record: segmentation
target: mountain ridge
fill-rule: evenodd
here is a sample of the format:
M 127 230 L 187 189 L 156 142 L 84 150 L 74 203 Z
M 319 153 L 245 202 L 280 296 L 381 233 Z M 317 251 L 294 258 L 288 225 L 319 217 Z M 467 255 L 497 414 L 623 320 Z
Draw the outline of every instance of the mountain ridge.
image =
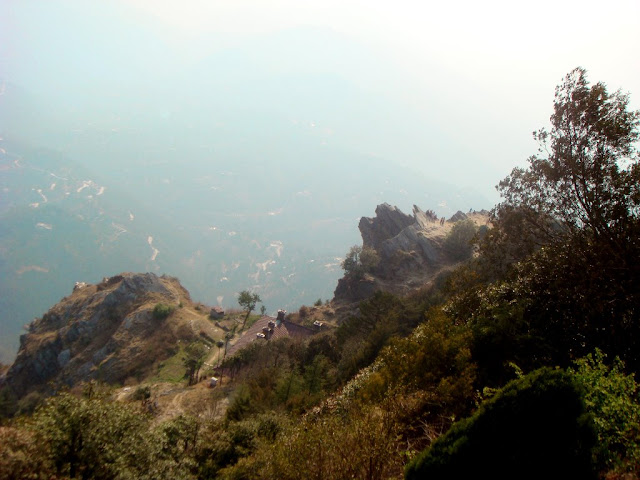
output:
M 151 273 L 123 272 L 94 284 L 76 283 L 72 293 L 59 301 L 42 316 L 26 326 L 27 332 L 20 337 L 20 347 L 15 360 L 1 380 L 3 384 L 9 386 L 18 399 L 33 391 L 47 394 L 63 388 L 94 380 L 120 385 L 136 383 L 148 377 L 159 363 L 176 354 L 181 342 L 186 345 L 199 339 L 203 334 L 210 339 L 221 339 L 224 335 L 220 326 L 212 323 L 208 316 L 208 309 L 192 301 L 190 295 L 177 278 Z M 356 280 L 346 275 L 338 281 L 329 315 L 330 321 L 337 326 L 357 309 L 357 304 L 379 290 L 405 295 L 428 284 L 441 270 L 450 268 L 457 263 L 446 251 L 445 240 L 456 220 L 469 219 L 477 225 L 488 222 L 488 212 L 457 213 L 447 221 L 440 219 L 430 210 L 424 211 L 414 205 L 412 215 L 405 214 L 398 208 L 385 203 L 377 206 L 374 218 L 362 217 L 359 223 L 364 247 L 378 249 L 381 260 L 375 270 Z M 158 318 L 153 311 L 157 305 L 166 305 L 170 310 L 169 318 Z M 302 321 L 302 315 L 296 313 L 292 315 L 296 321 Z
M 92 380 L 100 380 L 110 384 L 129 382 L 131 377 L 140 379 L 150 373 L 153 365 L 173 354 L 178 343 L 196 340 L 198 334 L 195 330 L 195 318 L 189 318 L 186 313 L 173 316 L 169 319 L 156 315 L 154 309 L 156 305 L 167 304 L 175 308 L 179 305 L 192 306 L 189 294 L 175 278 L 147 273 L 142 274 L 125 273 L 107 278 L 95 285 L 77 283 L 71 295 L 62 299 L 40 318 L 27 325 L 28 332 L 21 336 L 18 355 L 2 380 L 19 398 L 34 390 L 46 393 Z

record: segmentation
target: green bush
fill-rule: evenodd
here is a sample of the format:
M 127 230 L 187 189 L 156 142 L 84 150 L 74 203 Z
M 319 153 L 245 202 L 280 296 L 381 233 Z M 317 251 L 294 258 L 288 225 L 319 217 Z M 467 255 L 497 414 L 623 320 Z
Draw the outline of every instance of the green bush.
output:
M 358 409 L 343 415 L 310 416 L 300 421 L 283 425 L 283 421 L 277 424 L 278 431 L 274 437 L 266 436 L 255 443 L 253 455 L 239 459 L 237 464 L 220 472 L 216 478 L 227 480 L 282 480 L 315 479 L 332 480 L 397 478 L 402 466 L 402 456 L 398 448 L 399 433 L 391 415 L 383 409 Z
M 346 276 L 359 280 L 367 273 L 373 272 L 378 265 L 380 260 L 380 258 L 376 250 L 370 247 L 354 245 L 350 250 L 341 264 Z
M 592 452 L 596 438 L 590 417 L 586 415 L 581 393 L 571 375 L 562 371 L 544 368 L 509 383 L 492 398 L 483 404 L 473 416 L 458 422 L 429 448 L 409 463 L 405 471 L 405 479 L 412 480 L 425 478 L 434 479 L 473 478 L 508 479 L 565 479 L 570 478 L 589 479 L 596 478 L 592 460 Z
M 373 402 L 380 401 L 394 391 L 406 393 L 421 392 L 428 400 L 432 414 L 446 417 L 464 415 L 470 411 L 474 391 L 475 367 L 472 363 L 469 347 L 470 336 L 467 326 L 453 326 L 451 319 L 438 309 L 432 309 L 428 315 L 428 319 L 414 330 L 411 335 L 405 338 L 394 338 L 379 354 L 376 361 L 376 369 L 363 384 L 359 394 L 361 399 Z
M 186 467 L 170 455 L 165 455 L 161 448 L 162 442 L 155 433 L 150 431 L 150 419 L 141 413 L 137 405 L 112 402 L 95 395 L 90 398 L 79 398 L 63 393 L 49 399 L 37 409 L 33 416 L 25 421 L 25 430 L 34 436 L 36 441 L 42 448 L 42 454 L 49 465 L 48 469 L 37 471 L 43 459 L 34 458 L 32 475 L 19 478 L 82 478 L 91 479 L 140 478 L 165 478 L 186 479 L 191 478 Z
M 585 388 L 585 401 L 587 409 L 594 417 L 594 422 L 598 440 L 596 455 L 600 466 L 605 470 L 623 474 L 640 468 L 640 402 L 638 396 L 640 390 L 633 376 L 625 374 L 623 361 L 616 357 L 611 365 L 605 364 L 606 355 L 596 348 L 596 352 L 576 361 L 576 370 L 568 370 L 575 375 L 577 381 Z
M 144 401 L 148 400 L 151 396 L 151 390 L 149 386 L 139 386 L 134 392 L 133 397 L 132 395 L 133 400 L 140 401 Z
M 467 219 L 456 222 L 445 239 L 444 245 L 449 254 L 456 260 L 464 260 L 470 258 L 473 252 L 473 246 L 472 241 L 477 233 L 477 228 L 474 222 L 470 219 Z
M 155 305 L 153 312 L 153 317 L 158 320 L 162 320 L 165 319 L 174 311 L 175 307 L 161 303 Z

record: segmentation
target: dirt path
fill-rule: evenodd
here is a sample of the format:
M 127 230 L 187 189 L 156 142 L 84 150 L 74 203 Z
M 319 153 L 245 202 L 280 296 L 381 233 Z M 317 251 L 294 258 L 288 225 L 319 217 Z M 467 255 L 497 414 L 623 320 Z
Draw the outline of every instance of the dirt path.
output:
M 197 415 L 212 418 L 218 418 L 224 414 L 227 408 L 228 400 L 225 396 L 221 396 L 217 390 L 208 388 L 208 382 L 204 381 L 190 387 L 178 387 L 166 390 L 158 393 L 155 399 L 158 405 L 156 421 L 159 422 L 165 421 L 183 414 Z

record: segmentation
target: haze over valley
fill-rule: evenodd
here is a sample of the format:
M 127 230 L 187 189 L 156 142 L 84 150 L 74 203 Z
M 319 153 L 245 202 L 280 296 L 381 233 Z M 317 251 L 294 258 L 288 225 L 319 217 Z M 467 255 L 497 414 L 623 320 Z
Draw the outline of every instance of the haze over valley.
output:
M 639 92 L 632 67 L 616 68 L 581 46 L 565 47 L 578 55 L 567 64 L 562 52 L 543 54 L 520 42 L 525 61 L 506 56 L 509 49 L 489 34 L 485 40 L 462 36 L 492 29 L 475 25 L 473 7 L 447 30 L 437 24 L 452 14 L 449 7 L 428 11 L 401 4 L 391 13 L 385 5 L 310 6 L 308 11 L 290 2 L 261 6 L 242 1 L 233 7 L 199 1 L 184 7 L 141 1 L 95 2 L 65 1 L 5 2 L 1 7 L 0 99 L 0 361 L 12 362 L 23 326 L 70 292 L 75 282 L 94 282 L 125 271 L 147 271 L 177 276 L 196 301 L 235 308 L 237 293 L 245 288 L 259 293 L 269 313 L 331 298 L 341 271 L 340 262 L 351 245 L 360 243 L 357 219 L 372 215 L 376 205 L 387 202 L 409 213 L 413 204 L 450 218 L 457 210 L 490 209 L 496 202 L 495 184 L 536 149 L 528 134 L 546 118 L 555 83 L 576 63 L 589 60 L 595 78 L 609 79 L 597 69 L 609 71 L 613 82 Z M 494 17 L 504 6 L 491 3 L 481 19 L 507 24 Z M 551 5 L 541 4 L 537 16 L 551 13 Z M 472 52 L 486 46 L 484 61 Z M 548 69 L 536 71 L 544 56 Z

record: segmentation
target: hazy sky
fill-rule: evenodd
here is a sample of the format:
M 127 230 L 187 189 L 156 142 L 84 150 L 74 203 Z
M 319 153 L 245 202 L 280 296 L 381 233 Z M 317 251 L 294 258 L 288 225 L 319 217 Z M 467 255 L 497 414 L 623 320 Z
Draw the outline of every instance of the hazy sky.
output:
M 117 68 L 128 69 L 118 80 L 144 90 L 149 75 L 189 67 L 215 53 L 262 42 L 267 36 L 293 29 L 328 30 L 369 55 L 362 64 L 333 50 L 324 57 L 317 51 L 291 59 L 276 52 L 263 67 L 294 75 L 298 69 L 342 75 L 358 88 L 418 112 L 411 119 L 415 133 L 402 140 L 405 148 L 393 161 L 401 161 L 424 172 L 443 171 L 447 176 L 458 173 L 461 184 L 478 184 L 479 189 L 491 195 L 496 182 L 537 150 L 530 133 L 546 124 L 551 113 L 554 87 L 577 65 L 586 68 L 592 81 L 603 81 L 613 90 L 620 88 L 631 93 L 632 107 L 640 108 L 640 2 L 636 0 L 544 0 L 521 2 L 497 0 L 440 2 L 355 0 L 177 0 L 42 0 L 1 0 L 2 29 L 0 51 L 0 67 L 3 80 L 21 85 L 43 97 L 77 94 L 87 87 L 87 96 L 96 93 L 86 86 L 106 81 Z M 393 139 L 382 146 L 379 131 L 372 133 L 371 153 L 387 157 L 393 155 Z

